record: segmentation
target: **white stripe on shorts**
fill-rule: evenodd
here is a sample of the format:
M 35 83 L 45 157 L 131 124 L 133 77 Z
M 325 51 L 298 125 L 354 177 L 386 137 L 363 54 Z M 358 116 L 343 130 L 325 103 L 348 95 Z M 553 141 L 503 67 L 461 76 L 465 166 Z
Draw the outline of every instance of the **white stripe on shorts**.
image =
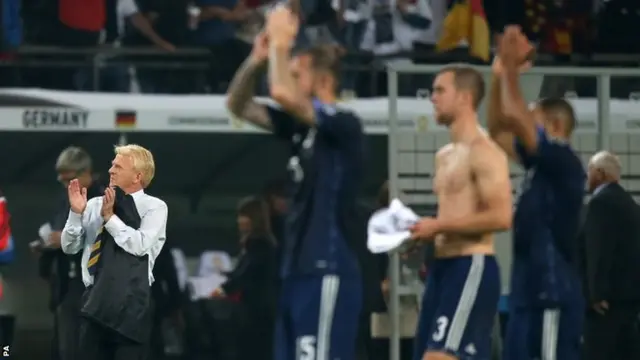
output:
M 556 309 L 548 309 L 543 311 L 542 331 L 541 360 L 556 360 L 557 346 L 560 315 L 560 310 Z
M 452 320 L 445 344 L 446 349 L 454 351 L 458 351 L 472 310 L 475 304 L 481 282 L 484 270 L 485 254 L 473 254 L 467 278 L 464 284 L 457 307 Z
M 335 308 L 338 295 L 339 285 L 340 280 L 338 276 L 334 275 L 325 275 L 322 280 L 320 304 L 316 350 L 316 360 L 328 360 L 330 353 L 331 331 Z

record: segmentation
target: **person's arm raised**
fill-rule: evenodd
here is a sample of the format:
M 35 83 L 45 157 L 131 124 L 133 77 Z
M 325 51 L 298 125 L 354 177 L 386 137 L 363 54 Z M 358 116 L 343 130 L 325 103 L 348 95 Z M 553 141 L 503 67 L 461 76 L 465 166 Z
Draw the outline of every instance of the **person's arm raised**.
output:
M 69 183 L 68 190 L 70 209 L 68 217 L 61 234 L 60 244 L 63 252 L 67 254 L 76 254 L 81 251 L 84 244 L 85 230 L 84 231 L 83 215 L 86 209 L 90 206 L 94 206 L 95 201 L 87 202 L 87 189 L 80 186 L 79 181 L 75 179 Z
M 266 28 L 269 39 L 269 67 L 268 74 L 270 95 L 286 112 L 291 114 L 295 120 L 314 128 L 317 122 L 315 107 L 311 98 L 299 90 L 290 68 L 291 60 L 291 51 L 298 29 L 298 19 L 291 9 L 283 6 L 277 6 L 268 16 Z
M 502 96 L 501 75 L 503 71 L 502 65 L 500 59 L 496 55 L 492 66 L 493 74 L 491 80 L 489 96 L 487 106 L 487 125 L 490 136 L 514 162 L 518 160 L 514 146 L 514 136 L 508 126 L 508 122 L 502 109 Z
M 522 62 L 522 56 L 519 52 L 522 35 L 518 28 L 511 27 L 506 29 L 500 45 L 500 60 L 502 67 L 500 96 L 502 113 L 507 121 L 508 126 L 523 147 L 526 154 L 517 154 L 520 155 L 532 155 L 536 153 L 538 142 L 538 131 L 533 114 L 529 109 L 520 88 L 520 69 Z
M 268 131 L 273 131 L 273 126 L 266 106 L 258 103 L 254 100 L 256 83 L 266 67 L 267 56 L 268 52 L 268 41 L 265 33 L 261 33 L 256 38 L 254 42 L 254 46 L 251 54 L 236 73 L 228 89 L 226 106 L 232 115 L 241 120 L 249 122 L 256 126 Z

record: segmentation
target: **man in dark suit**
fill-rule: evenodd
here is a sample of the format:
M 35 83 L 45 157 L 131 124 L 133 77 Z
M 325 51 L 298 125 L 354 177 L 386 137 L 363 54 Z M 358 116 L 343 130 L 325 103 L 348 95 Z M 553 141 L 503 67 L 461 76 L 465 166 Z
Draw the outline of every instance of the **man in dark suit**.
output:
M 64 197 L 57 206 L 55 214 L 50 222 L 51 232 L 48 237 L 31 243 L 31 248 L 41 254 L 39 260 L 39 270 L 41 277 L 49 282 L 51 290 L 50 308 L 54 313 L 54 341 L 52 358 L 56 360 L 73 360 L 78 359 L 76 353 L 79 324 L 79 311 L 84 285 L 82 281 L 80 272 L 81 264 L 81 255 L 65 255 L 60 248 L 61 234 L 66 222 L 70 207 L 66 192 Z M 86 188 L 88 197 L 101 196 L 104 192 L 104 187 L 100 182 L 98 176 L 92 173 L 92 160 L 89 154 L 82 148 L 71 146 L 61 152 L 56 162 L 55 168 L 59 182 L 66 187 L 72 179 L 77 178 L 82 187 Z
M 580 236 L 582 271 L 588 306 L 584 334 L 585 360 L 640 359 L 640 338 L 637 326 L 637 318 L 640 308 L 640 210 L 629 193 L 619 185 L 621 167 L 618 157 L 608 152 L 602 151 L 593 156 L 588 165 L 588 183 L 592 196 L 587 206 L 584 223 Z

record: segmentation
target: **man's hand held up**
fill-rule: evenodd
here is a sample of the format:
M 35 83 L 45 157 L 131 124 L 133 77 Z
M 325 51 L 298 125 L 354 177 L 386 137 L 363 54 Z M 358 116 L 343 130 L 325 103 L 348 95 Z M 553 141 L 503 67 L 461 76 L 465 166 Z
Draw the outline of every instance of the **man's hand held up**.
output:
M 82 214 L 86 208 L 87 202 L 87 189 L 80 186 L 79 182 L 76 178 L 70 181 L 68 188 L 68 197 L 71 209 L 74 213 L 78 214 Z
M 268 14 L 266 28 L 268 38 L 271 45 L 277 48 L 291 48 L 298 32 L 299 24 L 299 18 L 294 14 L 290 8 L 283 6 L 278 6 Z
M 115 194 L 115 190 L 111 187 L 107 187 L 103 196 L 103 201 L 102 205 L 101 214 L 105 222 L 109 221 L 109 220 L 114 213 Z

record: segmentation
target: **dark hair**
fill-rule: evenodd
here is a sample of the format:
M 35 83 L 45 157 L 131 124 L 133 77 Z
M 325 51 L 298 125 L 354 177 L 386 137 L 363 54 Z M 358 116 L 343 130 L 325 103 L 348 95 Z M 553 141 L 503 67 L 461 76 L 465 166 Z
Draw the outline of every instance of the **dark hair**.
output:
M 271 231 L 269 210 L 265 201 L 259 197 L 252 196 L 243 199 L 239 202 L 237 210 L 239 216 L 245 216 L 251 220 L 251 231 L 252 235 L 271 237 Z
M 389 182 L 388 180 L 383 183 L 378 192 L 377 199 L 378 207 L 380 208 L 384 208 L 388 207 L 390 202 Z
M 552 98 L 546 98 L 540 99 L 537 103 L 538 108 L 545 114 L 545 116 L 551 120 L 564 122 L 566 135 L 569 136 L 571 135 L 576 126 L 576 116 L 573 108 L 569 101 L 563 98 L 554 97 Z
M 329 44 L 322 44 L 318 45 L 315 45 L 308 48 L 302 49 L 296 55 L 308 55 L 311 59 L 311 66 L 313 70 L 318 71 L 327 72 L 334 78 L 336 87 L 339 85 L 341 72 L 342 72 L 341 65 L 341 50 L 337 45 Z
M 465 64 L 455 64 L 451 65 L 448 65 L 442 68 L 437 74 L 452 73 L 454 76 L 454 81 L 456 89 L 463 89 L 471 92 L 474 109 L 477 109 L 485 96 L 485 84 L 484 79 L 481 73 L 470 66 Z

